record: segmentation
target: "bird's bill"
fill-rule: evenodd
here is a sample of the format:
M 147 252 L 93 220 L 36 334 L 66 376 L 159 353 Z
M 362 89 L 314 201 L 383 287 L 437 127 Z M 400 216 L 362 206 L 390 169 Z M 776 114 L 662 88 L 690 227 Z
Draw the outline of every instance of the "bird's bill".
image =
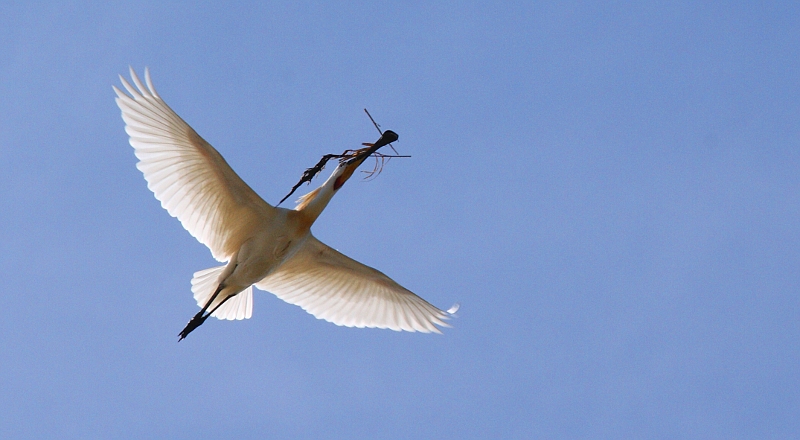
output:
M 368 147 L 357 150 L 353 158 L 348 160 L 348 165 L 351 163 L 356 163 L 356 167 L 372 154 L 382 147 L 398 140 L 399 136 L 394 132 L 390 130 L 386 130 L 374 144 L 363 144 Z
M 367 147 L 355 151 L 352 158 L 347 160 L 344 164 L 345 168 L 343 172 L 338 176 L 334 184 L 334 190 L 338 190 L 352 175 L 355 170 L 360 166 L 363 161 L 382 147 L 398 140 L 398 135 L 394 132 L 390 130 L 386 130 L 374 144 L 365 144 Z

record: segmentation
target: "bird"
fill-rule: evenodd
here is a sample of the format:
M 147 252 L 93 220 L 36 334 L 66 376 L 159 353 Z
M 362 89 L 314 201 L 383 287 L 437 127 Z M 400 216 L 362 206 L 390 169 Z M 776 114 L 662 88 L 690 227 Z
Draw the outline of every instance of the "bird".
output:
M 273 206 L 265 201 L 233 171 L 222 155 L 171 109 L 154 89 L 149 70 L 145 67 L 144 84 L 131 66 L 130 75 L 133 85 L 120 74 L 120 79 L 125 92 L 112 85 L 129 140 L 148 187 L 170 215 L 177 218 L 185 229 L 201 243 L 207 246 L 216 260 L 225 264 L 193 273 L 191 292 L 200 309 L 178 335 L 180 342 L 211 316 L 224 320 L 250 319 L 253 314 L 253 287 L 273 294 L 284 301 L 298 306 L 317 318 L 341 326 L 363 328 L 380 328 L 410 332 L 441 333 L 440 327 L 451 327 L 446 321 L 453 317 L 458 305 L 444 311 L 403 287 L 383 273 L 348 257 L 318 240 L 311 232 L 311 227 L 331 200 L 362 162 L 380 147 L 396 140 L 397 134 L 387 129 L 378 141 L 342 160 L 322 185 L 300 198 L 294 210 Z

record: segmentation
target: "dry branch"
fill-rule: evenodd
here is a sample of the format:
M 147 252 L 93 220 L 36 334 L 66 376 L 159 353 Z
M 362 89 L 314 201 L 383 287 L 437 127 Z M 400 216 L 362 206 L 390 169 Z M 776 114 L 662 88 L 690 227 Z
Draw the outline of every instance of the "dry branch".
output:
M 312 167 L 305 170 L 298 183 L 294 185 L 290 192 L 277 204 L 280 205 L 289 197 L 304 183 L 310 182 L 319 172 L 323 170 L 328 161 L 335 158 L 339 160 L 339 164 L 355 162 L 366 158 L 372 156 L 376 158 L 376 164 L 372 171 L 366 171 L 369 178 L 379 174 L 388 158 L 397 157 L 409 157 L 411 156 L 389 155 L 385 155 L 377 151 L 382 147 L 388 145 L 398 140 L 398 135 L 390 130 L 381 133 L 381 136 L 374 144 L 364 143 L 365 148 L 354 150 L 346 150 L 341 154 L 327 154 L 323 156 L 317 164 Z

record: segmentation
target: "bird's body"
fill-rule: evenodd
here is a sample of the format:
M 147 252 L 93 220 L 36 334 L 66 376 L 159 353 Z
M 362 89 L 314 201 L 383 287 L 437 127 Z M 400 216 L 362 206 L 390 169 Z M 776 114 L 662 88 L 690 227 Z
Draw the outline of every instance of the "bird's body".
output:
M 341 162 L 323 185 L 301 198 L 297 208 L 291 210 L 269 205 L 238 177 L 218 152 L 166 105 L 156 92 L 146 71 L 146 87 L 131 69 L 131 76 L 136 88 L 120 77 L 130 96 L 114 87 L 130 141 L 140 162 L 136 165 L 143 173 L 150 189 L 168 212 L 179 219 L 185 228 L 202 243 L 207 245 L 216 259 L 228 264 L 194 273 L 192 290 L 201 310 L 180 334 L 181 340 L 211 315 L 221 319 L 244 319 L 252 316 L 252 286 L 269 291 L 287 302 L 298 305 L 315 316 L 343 326 L 390 328 L 396 330 L 439 332 L 436 325 L 447 326 L 445 321 L 455 309 L 444 312 L 399 285 L 382 273 L 347 257 L 320 242 L 311 233 L 310 228 L 331 199 L 364 160 L 374 151 L 398 137 L 388 130 L 376 144 Z
M 308 237 L 310 233 L 309 225 L 301 220 L 302 214 L 278 207 L 276 213 L 260 222 L 254 224 L 252 229 L 243 233 L 243 238 L 240 245 L 223 270 L 218 279 L 219 283 L 226 287 L 219 294 L 220 300 L 235 295 L 266 277 L 287 259 L 292 256 Z

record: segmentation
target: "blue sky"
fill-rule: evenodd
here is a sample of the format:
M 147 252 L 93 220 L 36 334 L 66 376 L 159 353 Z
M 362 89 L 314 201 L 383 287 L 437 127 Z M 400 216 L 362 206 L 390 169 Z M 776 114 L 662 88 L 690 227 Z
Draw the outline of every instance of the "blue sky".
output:
M 5 1 L 0 6 L 0 222 L 4 317 L 0 322 L 0 437 L 7 438 L 562 438 L 788 438 L 800 436 L 800 82 L 800 30 L 796 3 L 679 3 L 639 5 L 603 2 L 482 4 L 455 2 L 286 3 L 40 2 Z M 160 207 L 138 171 L 111 88 L 131 65 L 140 73 L 148 65 L 160 95 L 229 161 L 232 167 L 267 201 L 275 204 L 319 157 L 377 139 L 363 108 L 400 135 L 397 150 L 413 158 L 393 160 L 378 178 L 366 183 L 354 179 L 337 195 L 313 228 L 317 237 L 353 258 L 377 268 L 441 308 L 462 304 L 453 328 L 438 336 L 336 327 L 260 291 L 252 320 L 237 322 L 210 321 L 178 345 L 175 336 L 197 310 L 189 289 L 192 272 L 216 265 L 209 252 Z

